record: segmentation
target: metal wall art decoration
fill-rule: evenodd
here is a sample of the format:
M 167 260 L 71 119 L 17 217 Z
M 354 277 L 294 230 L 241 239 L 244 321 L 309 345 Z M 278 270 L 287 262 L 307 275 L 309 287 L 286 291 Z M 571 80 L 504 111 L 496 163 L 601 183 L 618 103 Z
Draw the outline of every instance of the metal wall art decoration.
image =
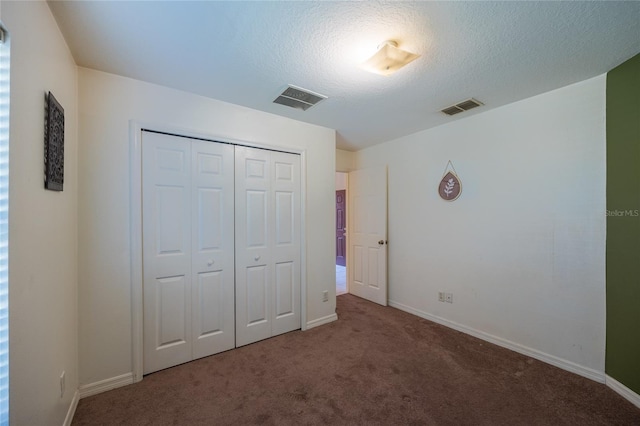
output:
M 50 91 L 45 97 L 46 106 L 45 119 L 45 156 L 44 160 L 45 176 L 44 181 L 45 189 L 59 191 L 63 191 L 64 165 L 64 110 Z
M 439 185 L 438 191 L 441 198 L 447 201 L 453 201 L 457 199 L 460 195 L 462 189 L 460 180 L 456 173 L 451 161 L 449 161 L 446 168 L 442 179 Z

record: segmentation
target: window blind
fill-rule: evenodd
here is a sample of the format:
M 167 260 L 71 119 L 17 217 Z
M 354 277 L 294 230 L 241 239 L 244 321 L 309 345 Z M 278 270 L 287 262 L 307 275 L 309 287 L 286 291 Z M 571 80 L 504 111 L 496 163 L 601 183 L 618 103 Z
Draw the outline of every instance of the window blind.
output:
M 7 40 L 7 33 L 0 27 L 0 425 L 9 425 L 9 331 L 8 272 L 9 266 L 8 259 L 9 199 L 9 77 L 10 73 L 9 60 L 9 46 Z

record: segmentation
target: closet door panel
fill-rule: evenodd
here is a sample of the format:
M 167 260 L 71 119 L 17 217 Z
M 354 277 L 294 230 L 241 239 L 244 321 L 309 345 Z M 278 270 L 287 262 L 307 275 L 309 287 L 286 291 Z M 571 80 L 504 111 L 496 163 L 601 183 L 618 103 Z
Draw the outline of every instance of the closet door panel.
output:
M 247 327 L 254 327 L 268 322 L 267 314 L 269 310 L 267 294 L 268 277 L 266 265 L 246 267 L 246 291 L 247 319 L 246 317 Z
M 275 320 L 282 319 L 288 316 L 295 315 L 296 309 L 295 303 L 296 292 L 295 287 L 296 281 L 294 277 L 295 275 L 295 266 L 293 262 L 275 263 L 275 277 L 274 282 L 276 283 L 275 290 Z
M 191 155 L 192 173 L 191 177 L 192 203 L 191 213 L 192 251 L 192 323 L 193 359 L 218 353 L 235 347 L 234 283 L 235 279 L 234 260 L 234 149 L 232 145 L 210 142 L 191 140 Z
M 212 307 L 219 307 L 223 305 L 225 301 L 225 279 L 223 271 L 215 271 L 211 272 L 202 272 L 197 275 L 197 304 L 193 309 L 199 311 L 198 320 L 193 322 L 194 334 L 197 339 L 204 339 L 225 333 L 228 326 L 224 313 L 225 309 L 212 309 Z
M 271 172 L 272 178 L 271 193 L 274 201 L 272 221 L 273 237 L 271 251 L 274 265 L 272 269 L 273 282 L 272 303 L 274 307 L 272 321 L 272 336 L 295 330 L 300 328 L 301 319 L 300 314 L 300 222 L 301 207 L 300 194 L 301 190 L 300 175 L 300 155 L 275 152 L 271 152 Z
M 143 194 L 143 253 L 144 343 L 144 373 L 155 371 L 191 360 L 191 202 L 191 166 L 190 145 L 170 136 L 143 132 L 142 154 Z
M 184 290 L 187 288 L 184 276 L 157 278 L 155 285 L 155 291 L 156 299 L 154 305 L 157 323 L 157 332 L 155 337 L 156 343 L 156 350 L 161 350 L 186 343 L 189 340 L 187 326 L 187 313 L 189 308 L 186 296 L 188 292 Z
M 271 176 L 269 167 L 270 155 L 269 151 L 236 146 L 235 150 L 236 172 L 235 192 L 236 236 L 235 244 L 236 264 L 236 346 L 242 346 L 271 336 L 272 303 L 271 299 L 272 273 L 272 260 L 270 247 L 272 238 L 271 221 L 272 199 L 269 192 Z

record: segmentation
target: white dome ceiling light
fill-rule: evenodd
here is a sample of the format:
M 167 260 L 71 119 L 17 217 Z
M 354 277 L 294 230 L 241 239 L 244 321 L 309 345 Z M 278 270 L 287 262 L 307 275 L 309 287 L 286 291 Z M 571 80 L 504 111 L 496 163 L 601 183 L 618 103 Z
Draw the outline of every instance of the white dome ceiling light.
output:
M 369 59 L 360 66 L 370 72 L 386 76 L 394 73 L 419 57 L 419 55 L 400 49 L 397 42 L 392 40 L 387 40 L 378 46 L 377 52 Z

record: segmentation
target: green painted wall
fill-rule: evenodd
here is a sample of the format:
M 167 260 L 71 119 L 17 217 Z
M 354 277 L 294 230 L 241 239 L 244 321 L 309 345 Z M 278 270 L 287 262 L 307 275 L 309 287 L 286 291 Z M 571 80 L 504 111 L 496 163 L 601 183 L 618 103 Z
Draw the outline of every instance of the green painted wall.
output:
M 607 135 L 607 238 L 606 258 L 607 266 L 606 279 L 607 335 L 606 352 L 606 374 L 640 395 L 640 53 L 607 74 L 607 117 L 606 121 Z

